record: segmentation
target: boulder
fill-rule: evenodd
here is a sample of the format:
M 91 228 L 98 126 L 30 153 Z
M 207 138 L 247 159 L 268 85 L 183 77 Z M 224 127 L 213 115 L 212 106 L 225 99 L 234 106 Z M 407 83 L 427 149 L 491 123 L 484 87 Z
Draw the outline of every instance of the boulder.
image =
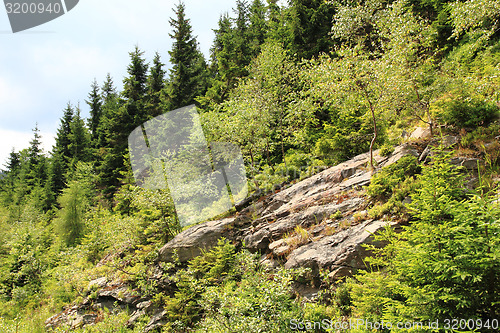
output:
M 285 265 L 285 268 L 289 269 L 302 267 L 311 268 L 314 275 L 319 274 L 319 269 L 325 269 L 331 271 L 330 276 L 331 280 L 336 280 L 346 276 L 350 276 L 360 269 L 365 268 L 364 259 L 371 254 L 363 245 L 368 244 L 379 246 L 384 245 L 374 241 L 373 235 L 388 225 L 396 227 L 397 223 L 375 220 L 369 220 L 360 224 L 341 231 L 331 236 L 327 236 L 316 242 L 313 242 L 298 248 L 291 252 Z
M 218 220 L 205 222 L 191 227 L 183 231 L 177 235 L 159 250 L 159 260 L 165 262 L 174 261 L 174 253 L 176 253 L 180 262 L 186 262 L 195 257 L 200 255 L 204 250 L 208 250 L 216 245 L 217 245 L 219 239 L 225 237 L 229 239 L 233 238 L 230 231 L 234 228 L 238 221 L 235 217 Z
M 411 133 L 410 138 L 411 139 L 416 140 L 420 139 L 424 139 L 430 137 L 431 135 L 431 133 L 429 129 L 427 128 L 418 127 Z

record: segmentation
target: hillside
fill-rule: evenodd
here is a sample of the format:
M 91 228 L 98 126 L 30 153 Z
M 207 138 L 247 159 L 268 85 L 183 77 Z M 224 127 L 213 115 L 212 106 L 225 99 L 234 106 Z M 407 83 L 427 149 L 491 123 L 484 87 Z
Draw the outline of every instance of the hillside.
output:
M 498 188 L 500 177 L 500 9 L 498 1 L 385 1 L 359 2 L 291 0 L 287 3 L 236 0 L 233 15 L 221 15 L 209 60 L 199 50 L 183 2 L 176 5 L 171 16 L 173 46 L 169 54 L 171 69 L 166 73 L 160 53 L 149 64 L 138 46 L 130 54 L 130 64 L 121 88 L 108 76 L 103 85 L 93 82 L 86 101 L 92 111 L 89 119 L 83 119 L 77 106 L 68 103 L 63 112 L 54 147 L 47 155 L 42 151 L 37 127 L 29 147 L 11 153 L 0 178 L 0 332 L 284 332 L 302 330 L 325 332 L 330 328 L 361 332 L 388 330 L 387 324 L 409 324 L 414 331 L 463 330 L 493 331 L 499 328 L 500 260 Z M 140 177 L 156 177 L 155 162 L 134 174 L 137 146 L 157 151 L 162 171 L 169 161 L 182 177 L 198 170 L 181 158 L 169 158 L 163 141 L 154 143 L 145 133 L 169 129 L 165 138 L 188 137 L 183 144 L 192 148 L 197 142 L 226 144 L 240 149 L 249 195 L 224 212 L 193 225 L 182 220 L 174 189 L 167 186 L 145 186 Z M 194 103 L 197 132 L 184 131 L 167 122 L 155 128 L 149 121 Z M 215 169 L 217 148 L 210 150 L 206 164 Z M 195 206 L 205 202 L 191 193 Z M 223 191 L 231 190 L 225 173 Z M 130 133 L 139 133 L 139 141 L 130 140 Z M 162 173 L 160 184 L 168 183 L 169 177 Z M 355 321 L 364 325 L 343 327 Z

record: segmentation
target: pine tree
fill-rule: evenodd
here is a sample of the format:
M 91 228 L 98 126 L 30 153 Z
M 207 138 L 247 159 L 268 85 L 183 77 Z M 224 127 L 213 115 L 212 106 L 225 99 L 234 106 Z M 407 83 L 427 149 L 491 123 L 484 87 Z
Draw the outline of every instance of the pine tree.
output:
M 90 118 L 88 126 L 91 134 L 91 138 L 92 146 L 96 147 L 99 134 L 98 130 L 102 115 L 102 102 L 100 93 L 100 89 L 95 78 L 91 86 L 91 91 L 88 96 L 88 100 L 86 102 L 90 108 Z
M 140 124 L 147 120 L 147 115 L 144 106 L 144 98 L 147 91 L 148 65 L 143 57 L 144 53 L 136 46 L 133 52 L 129 53 L 131 59 L 131 63 L 127 69 L 128 77 L 124 79 L 124 85 L 123 96 L 125 100 L 126 115 L 129 119 L 129 123 L 133 126 L 127 126 L 131 131 L 135 128 L 134 124 Z
M 91 158 L 90 143 L 90 135 L 84 121 L 80 115 L 80 109 L 77 107 L 72 121 L 70 125 L 69 143 L 69 147 L 71 162 L 71 166 L 75 166 L 78 161 L 85 162 L 89 162 Z
M 267 23 L 266 14 L 266 7 L 261 0 L 254 0 L 249 8 L 249 20 L 250 22 L 248 34 L 250 43 L 250 53 L 252 57 L 256 57 L 260 52 L 260 47 L 265 41 L 269 28 Z
M 146 107 L 147 109 L 148 117 L 156 117 L 162 113 L 161 102 L 161 94 L 165 87 L 165 77 L 166 73 L 163 67 L 164 65 L 161 61 L 160 55 L 157 51 L 153 60 L 153 65 L 151 68 L 147 83 L 147 103 Z
M 295 54 L 298 59 L 304 58 L 309 59 L 322 53 L 328 53 L 332 51 L 333 44 L 333 40 L 330 35 L 332 27 L 332 23 L 334 12 L 334 7 L 332 3 L 321 0 L 291 0 L 290 13 L 290 26 L 293 39 L 293 43 L 290 47 L 291 51 Z
M 169 53 L 172 66 L 167 94 L 168 95 L 167 108 L 174 109 L 195 103 L 195 97 L 203 95 L 206 91 L 208 76 L 207 66 L 203 56 L 198 47 L 198 43 L 193 35 L 190 20 L 186 18 L 184 2 L 180 2 L 174 9 L 176 17 L 171 18 L 169 22 L 174 31 L 169 35 L 174 40 L 172 49 Z

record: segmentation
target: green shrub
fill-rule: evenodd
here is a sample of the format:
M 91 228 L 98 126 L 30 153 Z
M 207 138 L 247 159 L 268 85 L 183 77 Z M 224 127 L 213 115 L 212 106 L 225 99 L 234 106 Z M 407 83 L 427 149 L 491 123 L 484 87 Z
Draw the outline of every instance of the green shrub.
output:
M 383 145 L 380 149 L 380 155 L 384 157 L 389 156 L 394 150 L 394 146 L 390 145 Z
M 418 176 L 419 188 L 412 197 L 414 201 L 409 205 L 415 220 L 399 234 L 389 226 L 380 234 L 375 236 L 376 241 L 383 241 L 388 245 L 378 250 L 373 246 L 367 247 L 377 255 L 366 260 L 374 267 L 385 267 L 381 272 L 365 272 L 356 276 L 357 282 L 352 282 L 352 292 L 353 316 L 372 321 L 384 320 L 394 322 L 439 320 L 441 324 L 445 318 L 455 318 L 480 319 L 484 322 L 499 317 L 500 291 L 500 266 L 497 261 L 500 254 L 500 243 L 497 236 L 500 232 L 500 209 L 494 197 L 484 195 L 472 194 L 464 201 L 464 176 L 453 166 L 448 163 L 449 155 L 436 154 L 431 165 L 423 168 L 422 175 Z
M 476 98 L 462 98 L 464 97 L 443 101 L 438 105 L 439 111 L 439 116 L 444 123 L 460 128 L 474 128 L 487 125 L 499 115 L 499 107 L 493 103 L 484 101 Z
M 411 177 L 420 172 L 420 167 L 418 164 L 418 159 L 412 155 L 408 155 L 403 157 L 395 163 L 383 168 L 372 177 L 370 185 L 367 188 L 367 194 L 371 197 L 376 199 L 389 198 L 393 193 L 397 185 L 403 182 L 408 178 Z

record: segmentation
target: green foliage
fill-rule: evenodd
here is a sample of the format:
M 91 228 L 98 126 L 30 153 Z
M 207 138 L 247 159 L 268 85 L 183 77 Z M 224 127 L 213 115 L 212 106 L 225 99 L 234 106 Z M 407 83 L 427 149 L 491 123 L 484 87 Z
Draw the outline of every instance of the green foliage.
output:
M 390 145 L 385 145 L 380 148 L 380 156 L 381 156 L 385 157 L 391 155 L 394 150 L 394 146 Z
M 420 187 L 412 197 L 411 210 L 416 220 L 401 233 L 397 235 L 391 227 L 376 238 L 389 244 L 383 249 L 371 249 L 380 255 L 369 262 L 376 266 L 386 266 L 385 271 L 366 273 L 357 276 L 358 282 L 353 283 L 352 296 L 355 316 L 374 320 L 403 321 L 419 321 L 449 318 L 491 319 L 498 316 L 498 274 L 500 267 L 497 260 L 500 249 L 500 245 L 496 236 L 500 230 L 498 223 L 499 208 L 490 197 L 473 193 L 465 197 L 463 189 L 463 176 L 457 169 L 446 162 L 448 156 L 441 154 L 435 154 L 431 166 L 423 168 L 422 175 L 418 176 Z
M 373 176 L 369 186 L 367 188 L 367 194 L 373 198 L 379 199 L 384 198 L 389 198 L 393 193 L 398 184 L 402 183 L 407 179 L 415 175 L 420 172 L 420 167 L 418 164 L 418 159 L 412 155 L 408 155 L 401 158 L 395 163 L 383 168 Z
M 85 164 L 80 162 L 76 167 L 75 173 L 73 174 L 69 183 L 68 188 L 64 189 L 59 201 L 61 209 L 59 213 L 59 218 L 56 222 L 56 229 L 64 243 L 68 246 L 75 245 L 82 236 L 84 229 L 84 217 L 88 209 L 91 205 L 93 196 L 93 182 L 92 169 L 91 165 Z
M 166 81 L 160 54 L 156 54 L 150 66 L 137 46 L 131 53 L 124 85 L 116 88 L 109 73 L 101 88 L 93 81 L 88 99 L 92 117 L 86 122 L 70 103 L 65 108 L 51 155 L 44 155 L 37 127 L 29 147 L 11 154 L 0 177 L 0 332 L 43 332 L 45 319 L 73 301 L 80 302 L 90 280 L 104 276 L 125 281 L 168 311 L 164 331 L 289 331 L 288 319 L 318 320 L 348 317 L 390 321 L 423 320 L 457 317 L 499 318 L 498 205 L 485 192 L 496 187 L 500 149 L 494 138 L 498 135 L 498 104 L 500 97 L 499 1 L 483 0 L 311 1 L 237 0 L 232 17 L 224 13 L 215 32 L 209 66 L 204 62 L 182 3 L 174 8 L 170 78 Z M 183 267 L 179 262 L 160 265 L 164 272 L 177 285 L 176 295 L 168 295 L 151 276 L 159 248 L 180 231 L 169 190 L 144 190 L 132 185 L 126 140 L 132 129 L 167 110 L 196 102 L 202 106 L 201 115 L 207 141 L 233 142 L 242 148 L 252 189 L 275 190 L 277 184 L 302 179 L 324 168 L 380 146 L 382 155 L 391 154 L 391 145 L 403 141 L 402 132 L 422 122 L 435 132 L 437 122 L 454 126 L 450 130 L 462 129 L 460 151 L 483 156 L 479 194 L 468 194 L 463 188 L 461 171 L 445 163 L 449 156 L 432 155 L 432 166 L 421 169 L 412 155 L 377 173 L 367 191 L 374 204 L 368 213 L 354 213 L 354 221 L 382 217 L 411 222 L 400 235 L 389 229 L 375 238 L 388 246 L 374 251 L 371 268 L 383 270 L 357 275 L 356 280 L 338 285 L 322 284 L 321 304 L 300 304 L 290 293 L 293 273 L 281 270 L 270 274 L 259 267 L 257 258 L 224 241 Z M 100 313 L 102 322 L 75 331 L 79 332 L 126 332 L 127 312 L 116 315 Z M 309 231 L 298 228 L 288 241 L 302 243 L 310 241 Z M 336 213 L 331 218 L 341 219 L 339 229 L 349 228 L 351 222 Z M 134 331 L 141 331 L 149 316 L 144 316 Z
M 283 270 L 272 276 L 267 276 L 253 272 L 249 269 L 240 282 L 230 281 L 218 288 L 212 287 L 207 289 L 203 296 L 203 307 L 206 313 L 197 331 L 202 332 L 210 331 L 227 332 L 237 331 L 242 332 L 290 332 L 290 319 L 297 319 L 301 317 L 300 309 L 297 303 L 290 298 L 289 290 L 292 279 L 290 273 Z
M 459 97 L 447 100 L 435 104 L 435 108 L 439 108 L 439 112 L 438 114 L 444 123 L 455 126 L 459 128 L 475 128 L 479 126 L 486 126 L 493 120 L 498 117 L 500 109 L 496 104 L 474 98 L 464 98 Z

